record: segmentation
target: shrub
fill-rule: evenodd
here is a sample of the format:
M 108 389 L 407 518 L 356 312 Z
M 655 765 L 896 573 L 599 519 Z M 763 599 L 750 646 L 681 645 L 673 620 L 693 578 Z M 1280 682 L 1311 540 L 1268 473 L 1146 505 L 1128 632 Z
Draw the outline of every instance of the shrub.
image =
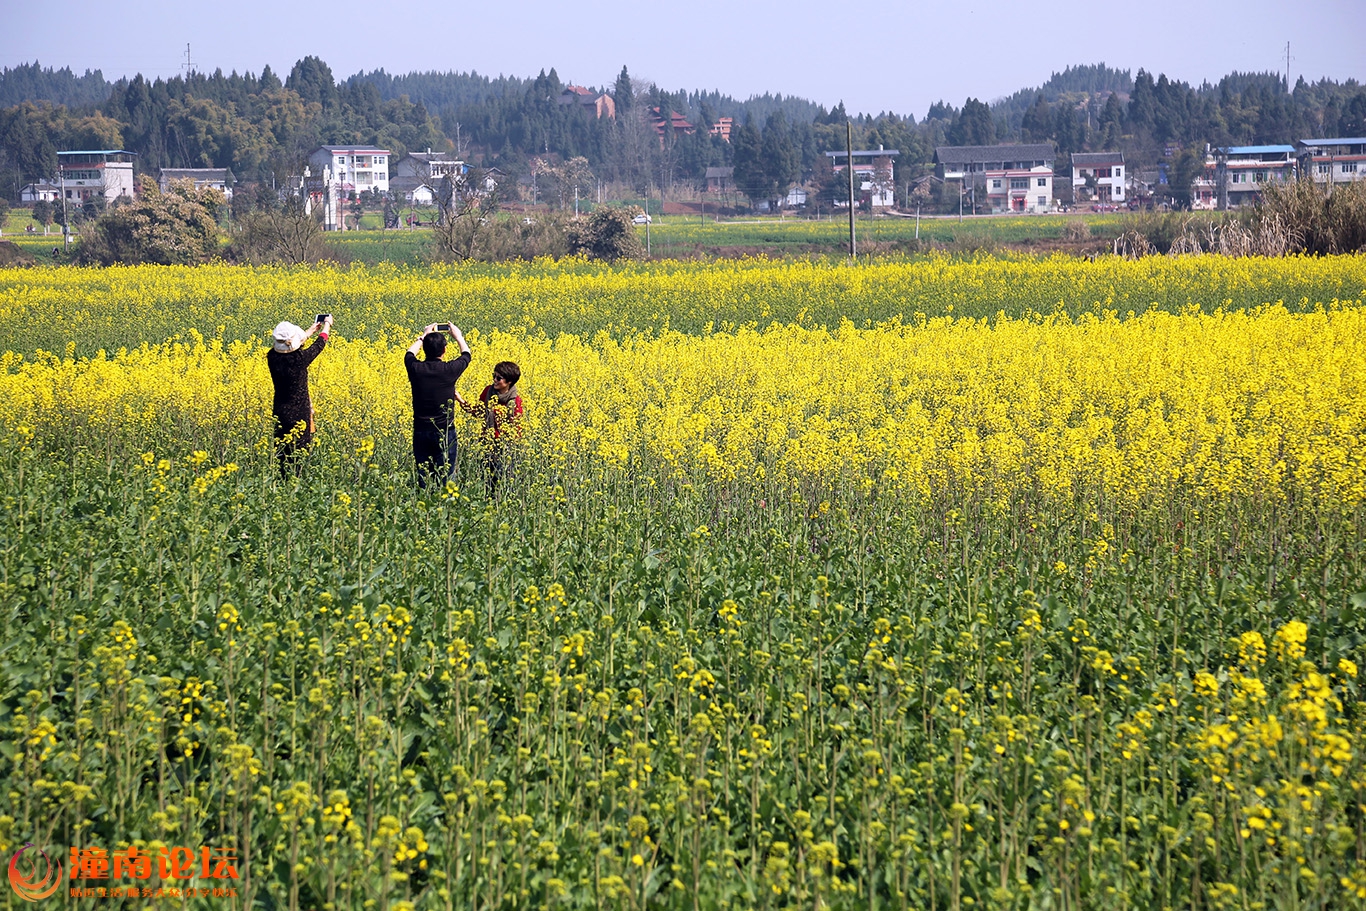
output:
M 114 207 L 85 225 L 82 231 L 78 259 L 81 263 L 102 265 L 148 263 L 167 265 L 186 265 L 208 262 L 218 251 L 219 230 L 215 219 L 226 200 L 221 192 L 211 188 L 196 190 L 190 181 L 174 182 L 166 193 L 161 192 L 154 180 L 145 177 L 140 180 L 138 194 L 131 203 Z
M 1265 229 L 1273 228 L 1286 234 L 1288 252 L 1303 252 L 1320 255 L 1355 252 L 1366 248 L 1366 183 L 1355 183 L 1334 187 L 1329 194 L 1308 178 L 1268 187 L 1251 217 L 1252 225 Z
M 296 201 L 281 208 L 259 209 L 242 217 L 239 228 L 229 248 L 229 256 L 236 261 L 257 265 L 265 263 L 303 264 L 338 259 L 337 253 L 325 242 L 324 233 L 317 219 L 303 209 Z
M 586 216 L 580 216 L 569 222 L 569 253 L 586 255 L 591 258 L 612 261 L 643 258 L 645 252 L 632 220 L 643 212 L 637 206 L 615 207 L 601 206 Z

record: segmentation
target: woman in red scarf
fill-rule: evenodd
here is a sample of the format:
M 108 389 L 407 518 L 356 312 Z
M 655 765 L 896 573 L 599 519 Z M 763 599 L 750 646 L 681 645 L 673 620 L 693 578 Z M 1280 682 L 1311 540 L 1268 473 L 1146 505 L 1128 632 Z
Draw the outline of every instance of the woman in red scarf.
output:
M 462 409 L 483 421 L 481 434 L 485 455 L 486 484 L 490 497 L 495 495 L 499 482 L 511 478 L 514 469 L 511 446 L 521 438 L 522 430 L 520 421 L 523 413 L 523 402 L 516 385 L 522 373 L 515 362 L 503 361 L 494 366 L 492 383 L 484 388 L 477 403 L 469 403 L 456 392 L 455 399 Z

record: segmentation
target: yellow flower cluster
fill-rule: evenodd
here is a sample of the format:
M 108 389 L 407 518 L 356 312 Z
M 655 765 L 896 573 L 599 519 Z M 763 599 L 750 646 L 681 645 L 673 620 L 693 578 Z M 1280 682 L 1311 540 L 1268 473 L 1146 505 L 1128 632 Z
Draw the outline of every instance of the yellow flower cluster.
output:
M 711 481 L 857 481 L 865 492 L 924 502 L 949 489 L 961 500 L 1001 505 L 1024 494 L 1050 500 L 1099 491 L 1133 506 L 1183 488 L 1202 496 L 1283 499 L 1292 492 L 1351 508 L 1366 498 L 1366 365 L 1357 355 L 1358 340 L 1366 335 L 1366 312 L 1354 305 L 1300 315 L 1274 305 L 1254 311 L 1057 318 L 938 319 L 860 329 L 847 323 L 834 330 L 788 326 L 697 336 L 675 333 L 587 339 L 500 331 L 471 339 L 481 362 L 507 358 L 523 364 L 527 435 L 539 455 L 561 465 L 587 455 L 608 469 L 640 464 L 662 473 Z M 87 442 L 101 450 L 142 451 L 148 438 L 232 455 L 250 449 L 268 434 L 270 383 L 261 346 L 200 340 L 152 346 L 87 360 L 43 356 L 0 373 L 0 419 L 49 441 Z M 402 460 L 411 406 L 399 348 L 382 341 L 336 340 L 311 369 L 318 430 L 341 448 Z M 193 481 L 200 491 L 236 466 L 228 464 Z M 460 383 L 471 397 L 482 387 L 483 369 Z

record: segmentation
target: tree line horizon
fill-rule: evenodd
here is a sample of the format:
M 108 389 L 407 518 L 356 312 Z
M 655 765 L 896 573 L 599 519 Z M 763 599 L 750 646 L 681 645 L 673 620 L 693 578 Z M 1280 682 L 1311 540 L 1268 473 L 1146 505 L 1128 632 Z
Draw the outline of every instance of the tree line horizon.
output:
M 794 96 L 767 94 L 742 101 L 716 91 L 670 91 L 632 79 L 625 65 L 613 85 L 592 88 L 614 96 L 618 116 L 605 119 L 557 99 L 566 86 L 553 67 L 530 79 L 451 72 L 392 75 L 380 68 L 338 81 L 322 58 L 306 56 L 282 80 L 268 65 L 258 74 L 216 71 L 149 80 L 139 74 L 109 83 L 98 69 L 82 75 L 33 63 L 0 69 L 0 195 L 18 203 L 20 186 L 54 175 L 58 149 L 121 148 L 138 154 L 137 170 L 150 175 L 165 167 L 227 167 L 239 181 L 271 184 L 300 171 L 307 154 L 322 144 L 367 143 L 393 150 L 396 157 L 410 151 L 445 151 L 518 177 L 529 173 L 535 160 L 585 158 L 596 179 L 646 194 L 702 182 L 707 167 L 735 167 L 764 185 L 735 187 L 753 199 L 773 197 L 773 184 L 819 177 L 827 151 L 844 149 L 846 121 L 853 125 L 855 147 L 897 149 L 897 186 L 931 172 L 935 146 L 1051 141 L 1062 158 L 1076 151 L 1123 151 L 1133 168 L 1179 151 L 1214 145 L 1263 144 L 1316 136 L 1366 135 L 1366 89 L 1354 79 L 1287 82 L 1283 73 L 1235 73 L 1197 87 L 1140 69 L 1137 76 L 1100 64 L 1069 66 L 1043 84 L 988 103 L 969 96 L 960 107 L 939 100 L 918 120 L 912 113 L 849 114 L 842 102 L 831 108 Z M 698 128 L 692 134 L 658 136 L 648 113 L 677 111 Z M 730 143 L 708 131 L 723 116 L 735 120 Z

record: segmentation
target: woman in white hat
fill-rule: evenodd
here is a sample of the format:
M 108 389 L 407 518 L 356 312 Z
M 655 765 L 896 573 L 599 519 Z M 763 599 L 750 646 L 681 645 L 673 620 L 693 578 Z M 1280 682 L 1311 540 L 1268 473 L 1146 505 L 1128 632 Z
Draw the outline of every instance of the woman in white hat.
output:
M 295 453 L 306 450 L 311 443 L 314 429 L 313 412 L 308 386 L 308 367 L 325 347 L 332 324 L 330 313 L 306 330 L 290 322 L 281 322 L 274 328 L 272 349 L 267 352 L 267 361 L 274 387 L 273 413 L 277 455 L 282 475 L 286 473 Z M 318 341 L 304 350 L 303 344 L 316 333 Z

